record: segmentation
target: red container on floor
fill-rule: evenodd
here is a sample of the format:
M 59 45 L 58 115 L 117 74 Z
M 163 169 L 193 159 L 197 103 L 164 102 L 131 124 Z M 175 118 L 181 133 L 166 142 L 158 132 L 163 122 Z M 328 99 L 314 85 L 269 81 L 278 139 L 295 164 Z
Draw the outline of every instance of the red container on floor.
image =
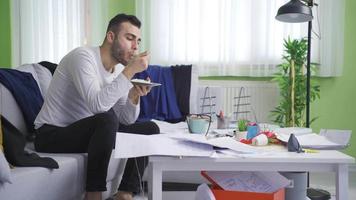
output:
M 261 193 L 251 192 L 231 191 L 226 191 L 216 187 L 217 186 L 212 186 L 212 188 L 211 189 L 216 199 L 217 200 L 285 200 L 285 192 L 284 188 L 277 191 L 278 192 L 270 193 Z
M 273 193 L 262 193 L 252 192 L 232 191 L 228 191 L 224 190 L 213 181 L 203 170 L 201 173 L 207 180 L 212 183 L 211 190 L 215 196 L 216 200 L 285 200 L 285 189 L 283 188 Z

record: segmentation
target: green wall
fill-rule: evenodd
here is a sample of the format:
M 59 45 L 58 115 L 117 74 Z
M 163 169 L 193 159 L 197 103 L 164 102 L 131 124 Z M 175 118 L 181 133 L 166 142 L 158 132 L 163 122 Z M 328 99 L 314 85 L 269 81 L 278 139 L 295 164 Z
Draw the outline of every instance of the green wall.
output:
M 11 36 L 10 15 L 10 0 L 1 0 L 0 3 L 0 25 L 1 29 L 0 34 L 0 67 L 5 67 L 10 68 L 11 66 Z
M 109 17 L 111 18 L 117 14 L 119 13 L 134 14 L 135 14 L 135 1 L 133 0 L 109 0 Z
M 346 0 L 345 25 L 345 42 L 344 59 L 343 76 L 334 78 L 319 79 L 321 86 L 321 99 L 311 105 L 311 113 L 315 116 L 319 116 L 319 118 L 312 127 L 313 129 L 318 130 L 321 128 L 340 129 L 349 129 L 353 131 L 353 136 L 351 140 L 351 145 L 345 152 L 355 157 L 356 157 L 356 77 L 356 56 L 355 58 L 356 46 L 355 39 L 356 25 L 355 21 L 356 17 L 356 0 Z

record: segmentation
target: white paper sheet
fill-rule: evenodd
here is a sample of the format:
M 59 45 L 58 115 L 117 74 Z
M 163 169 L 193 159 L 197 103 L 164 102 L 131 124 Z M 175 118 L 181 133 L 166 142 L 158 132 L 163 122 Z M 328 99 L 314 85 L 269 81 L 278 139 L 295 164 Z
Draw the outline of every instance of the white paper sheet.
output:
M 211 145 L 215 147 L 226 148 L 233 150 L 239 153 L 258 153 L 260 150 L 253 146 L 247 145 L 238 141 L 237 141 L 231 137 L 224 137 L 214 138 L 208 139 L 205 135 L 199 134 L 172 134 L 168 136 L 170 137 L 179 140 L 196 142 L 197 143 L 207 144 Z
M 284 128 L 278 128 L 273 131 L 277 134 L 288 135 L 289 135 L 293 133 L 295 135 L 301 135 L 308 134 L 312 133 L 312 129 L 311 128 L 299 127 L 288 127 Z
M 290 181 L 283 176 L 277 172 L 262 172 L 228 171 L 207 171 L 206 174 L 218 185 L 225 190 L 230 191 L 260 192 L 269 193 L 278 191 L 280 189 L 290 185 Z
M 166 136 L 166 134 L 152 135 L 144 135 L 125 133 L 118 132 L 116 136 L 115 158 L 125 158 L 145 156 L 154 155 L 177 156 L 193 156 L 210 157 L 214 152 L 213 147 L 206 144 L 196 143 L 185 141 L 176 140 Z
M 322 136 L 326 137 L 329 141 L 331 141 L 341 145 L 344 149 L 345 148 L 349 145 L 349 143 L 351 136 L 352 131 L 350 130 L 345 130 L 327 129 L 321 129 L 319 135 Z
M 342 145 L 338 144 L 337 144 L 328 140 L 326 137 L 313 133 L 308 133 L 310 134 L 295 135 L 300 145 L 304 148 L 321 149 L 333 149 Z M 276 137 L 280 140 L 284 142 L 288 142 L 290 134 L 280 134 Z

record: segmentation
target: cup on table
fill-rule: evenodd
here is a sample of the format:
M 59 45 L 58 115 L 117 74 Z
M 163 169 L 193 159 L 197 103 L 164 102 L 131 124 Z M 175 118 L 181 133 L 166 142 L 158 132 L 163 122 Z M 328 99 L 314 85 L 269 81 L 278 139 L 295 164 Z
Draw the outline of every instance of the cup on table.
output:
M 247 127 L 247 134 L 246 139 L 251 139 L 255 137 L 259 132 L 259 128 L 257 124 L 253 123 L 250 124 L 250 122 Z
M 187 121 L 189 132 L 193 134 L 206 134 L 208 131 L 211 121 L 211 120 L 210 116 L 198 114 L 197 115 L 193 114 L 192 114 L 188 116 L 186 121 Z

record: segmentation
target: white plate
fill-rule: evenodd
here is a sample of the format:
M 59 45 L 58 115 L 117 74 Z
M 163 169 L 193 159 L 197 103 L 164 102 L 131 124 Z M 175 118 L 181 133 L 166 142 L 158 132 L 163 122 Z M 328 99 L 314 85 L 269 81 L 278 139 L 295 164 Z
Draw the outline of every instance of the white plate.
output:
M 135 85 L 149 86 L 153 87 L 162 85 L 159 83 L 149 82 L 149 81 L 142 79 L 133 79 L 132 78 L 131 83 Z

